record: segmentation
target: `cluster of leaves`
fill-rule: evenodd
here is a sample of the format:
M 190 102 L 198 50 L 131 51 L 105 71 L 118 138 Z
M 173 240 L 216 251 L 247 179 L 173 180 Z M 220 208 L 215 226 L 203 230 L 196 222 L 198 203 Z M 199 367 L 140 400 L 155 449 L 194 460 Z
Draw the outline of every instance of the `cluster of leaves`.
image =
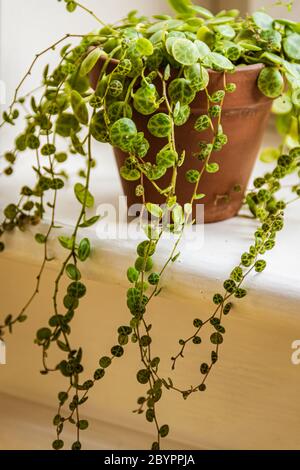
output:
M 75 0 L 64 0 L 67 11 L 72 12 L 80 8 L 93 16 L 99 29 L 81 38 L 79 45 L 65 44 L 57 67 L 51 72 L 47 66 L 43 74 L 42 91 L 37 99 L 31 93 L 19 99 L 19 90 L 39 57 L 75 36 L 68 35 L 38 54 L 17 89 L 11 106 L 3 115 L 3 124 L 13 125 L 26 109 L 24 132 L 16 137 L 13 148 L 3 155 L 5 176 L 14 172 L 14 164 L 24 152 L 33 152 L 37 162 L 33 169 L 36 179 L 35 185 L 21 188 L 18 202 L 10 204 L 4 209 L 4 219 L 0 227 L 0 236 L 17 228 L 23 230 L 29 225 L 36 225 L 51 211 L 51 220 L 46 233 L 35 233 L 36 242 L 43 246 L 44 255 L 34 292 L 18 314 L 7 316 L 0 328 L 1 338 L 7 329 L 11 332 L 14 324 L 26 320 L 26 312 L 37 294 L 46 263 L 51 261 L 48 252 L 48 243 L 56 226 L 55 220 L 57 201 L 64 188 L 67 173 L 62 165 L 75 154 L 81 155 L 85 165 L 74 187 L 74 196 L 80 208 L 72 236 L 60 235 L 58 241 L 67 253 L 55 281 L 49 323 L 37 331 L 36 342 L 42 349 L 43 374 L 60 372 L 68 382 L 68 388 L 58 394 L 58 411 L 53 421 L 57 435 L 52 447 L 56 449 L 64 448 L 62 434 L 66 421 L 76 426 L 76 437 L 72 449 L 81 449 L 79 432 L 88 427 L 88 421 L 80 419 L 80 407 L 87 401 L 89 390 L 102 378 L 115 359 L 123 356 L 125 347 L 130 341 L 138 346 L 142 367 L 137 373 L 137 382 L 148 387 L 145 394 L 138 398 L 137 414 L 144 414 L 147 420 L 155 425 L 157 437 L 151 448 L 159 450 L 162 438 L 169 434 L 169 425 L 159 425 L 157 405 L 166 389 L 178 392 L 186 399 L 193 392 L 205 390 L 207 377 L 218 358 L 225 331 L 222 321 L 232 308 L 232 300 L 245 297 L 247 292 L 243 285 L 245 278 L 254 270 L 259 273 L 265 269 L 264 252 L 274 247 L 277 232 L 282 229 L 286 202 L 277 196 L 283 178 L 293 173 L 299 175 L 300 156 L 299 143 L 300 76 L 300 23 L 284 20 L 274 20 L 264 12 L 257 12 L 245 19 L 240 18 L 237 10 L 223 11 L 216 15 L 188 0 L 169 0 L 177 13 L 176 17 L 157 15 L 151 19 L 137 16 L 137 12 L 131 12 L 119 25 L 106 25 L 92 12 Z M 229 142 L 222 126 L 222 107 L 228 93 L 235 93 L 234 73 L 236 66 L 265 63 L 258 80 L 258 87 L 268 98 L 273 98 L 278 130 L 284 137 L 281 149 L 266 149 L 261 159 L 276 162 L 274 170 L 255 180 L 254 189 L 247 194 L 245 201 L 259 223 L 252 244 L 224 283 L 224 292 L 213 296 L 214 310 L 206 319 L 196 318 L 193 323 L 193 332 L 189 338 L 179 340 L 180 350 L 172 359 L 172 369 L 190 342 L 198 346 L 203 343 L 200 334 L 205 326 L 214 328 L 209 339 L 215 347 L 209 361 L 200 363 L 201 380 L 194 386 L 183 389 L 178 388 L 171 379 L 162 377 L 159 371 L 160 357 L 152 354 L 152 325 L 147 323 L 145 314 L 149 304 L 161 291 L 161 280 L 165 271 L 180 255 L 178 247 L 185 229 L 190 222 L 193 205 L 206 196 L 201 191 L 201 180 L 204 173 L 216 173 L 220 168 L 211 158 Z M 82 280 L 80 264 L 88 260 L 92 249 L 90 240 L 79 231 L 97 223 L 100 217 L 88 213 L 94 207 L 94 198 L 90 191 L 90 181 L 95 161 L 92 155 L 92 140 L 109 143 L 128 154 L 120 171 L 121 177 L 136 184 L 136 194 L 154 220 L 145 226 L 146 239 L 137 246 L 137 258 L 126 274 L 130 285 L 127 294 L 127 305 L 131 315 L 128 324 L 119 326 L 117 343 L 112 347 L 109 355 L 101 356 L 92 378 L 84 379 L 83 349 L 71 345 L 71 324 L 82 297 L 86 296 L 86 287 Z M 199 150 L 194 156 L 195 168 L 186 173 L 186 179 L 193 187 L 192 197 L 182 206 L 177 202 L 176 181 L 186 155 L 178 150 L 176 144 L 176 129 L 190 119 L 194 119 L 194 128 L 199 134 Z M 162 142 L 154 163 L 147 159 L 151 143 L 137 127 L 134 117 L 135 111 L 147 117 L 149 134 Z M 174 233 L 174 245 L 161 269 L 154 269 L 154 257 L 161 238 L 166 230 Z M 145 198 L 144 179 L 149 180 L 166 202 L 164 209 Z M 191 105 L 200 92 L 208 105 L 205 114 L 192 118 Z M 212 91 L 209 87 L 211 69 L 223 75 L 223 88 Z M 64 356 L 53 368 L 48 365 L 51 347 L 57 347 Z M 99 77 L 94 91 L 90 85 L 89 75 L 95 66 L 99 67 Z M 61 303 L 59 286 L 67 277 L 71 281 Z M 300 198 L 300 185 L 292 187 L 296 199 Z M 166 174 L 170 182 L 162 188 L 160 180 Z M 0 252 L 6 248 L 1 240 Z

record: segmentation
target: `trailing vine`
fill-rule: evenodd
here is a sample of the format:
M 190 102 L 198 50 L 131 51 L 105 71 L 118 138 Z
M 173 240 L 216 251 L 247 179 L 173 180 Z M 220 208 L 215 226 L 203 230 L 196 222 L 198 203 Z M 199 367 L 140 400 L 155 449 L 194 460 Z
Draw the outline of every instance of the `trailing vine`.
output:
M 145 415 L 147 421 L 154 424 L 156 436 L 151 449 L 160 450 L 162 439 L 169 435 L 169 425 L 160 423 L 158 405 L 167 392 L 177 392 L 186 400 L 192 393 L 205 392 L 209 375 L 218 361 L 226 330 L 223 324 L 235 301 L 248 295 L 244 283 L 253 272 L 261 272 L 267 267 L 263 255 L 275 246 L 277 233 L 284 228 L 285 206 L 300 199 L 300 173 L 299 117 L 300 101 L 300 44 L 299 23 L 281 19 L 275 20 L 262 11 L 242 19 L 237 10 L 223 11 L 216 15 L 188 0 L 169 0 L 178 16 L 157 15 L 149 19 L 132 12 L 119 23 L 106 26 L 96 14 L 77 1 L 63 0 L 69 13 L 79 8 L 93 17 L 99 30 L 87 35 L 67 34 L 37 55 L 17 87 L 11 104 L 4 114 L 0 126 L 13 125 L 20 116 L 26 123 L 24 131 L 16 137 L 13 148 L 2 156 L 5 166 L 1 177 L 13 175 L 15 163 L 22 152 L 29 151 L 36 156 L 36 165 L 32 167 L 36 178 L 35 186 L 22 186 L 18 201 L 5 207 L 0 236 L 17 229 L 25 230 L 28 225 L 36 226 L 44 219 L 51 218 L 45 233 L 35 232 L 35 241 L 43 246 L 43 257 L 33 293 L 15 316 L 7 315 L 0 327 L 1 339 L 18 324 L 26 320 L 30 305 L 38 294 L 46 264 L 51 261 L 47 245 L 59 228 L 56 219 L 56 209 L 68 176 L 63 164 L 75 154 L 80 154 L 85 162 L 85 169 L 80 171 L 74 189 L 74 195 L 79 205 L 79 212 L 71 236 L 61 234 L 57 239 L 66 252 L 54 283 L 49 323 L 38 330 L 35 341 L 42 351 L 42 374 L 61 373 L 67 380 L 66 390 L 58 392 L 58 409 L 53 421 L 56 431 L 53 449 L 64 448 L 63 433 L 65 422 L 71 423 L 76 429 L 72 449 L 81 450 L 80 431 L 87 429 L 89 422 L 81 417 L 81 406 L 89 399 L 89 392 L 118 358 L 122 357 L 129 341 L 136 345 L 141 365 L 136 376 L 138 382 L 146 387 L 144 394 L 138 397 L 136 413 Z M 149 305 L 161 293 L 163 274 L 180 256 L 180 243 L 187 227 L 193 224 L 193 211 L 196 204 L 206 196 L 200 191 L 204 173 L 217 173 L 220 167 L 212 158 L 229 142 L 222 126 L 222 109 L 227 95 L 236 91 L 236 85 L 230 79 L 237 66 L 264 63 L 257 84 L 260 91 L 274 101 L 273 105 L 278 131 L 284 137 L 279 149 L 266 149 L 260 158 L 273 163 L 273 169 L 254 180 L 254 188 L 245 194 L 245 203 L 257 224 L 251 245 L 223 283 L 223 291 L 214 293 L 212 311 L 204 318 L 194 318 L 192 333 L 186 339 L 179 338 L 179 349 L 171 359 L 171 370 L 175 370 L 177 362 L 185 356 L 190 345 L 201 346 L 203 330 L 210 328 L 211 357 L 199 364 L 199 375 L 193 386 L 179 387 L 172 378 L 162 376 L 160 372 L 160 356 L 153 351 L 150 314 L 146 315 Z M 73 346 L 71 339 L 71 323 L 87 290 L 82 278 L 81 264 L 88 261 L 92 249 L 90 240 L 81 233 L 86 228 L 95 225 L 101 217 L 87 215 L 95 201 L 89 189 L 95 162 L 91 146 L 94 140 L 109 143 L 127 154 L 120 172 L 122 178 L 136 183 L 136 195 L 140 198 L 143 210 L 152 216 L 151 221 L 144 222 L 145 240 L 138 244 L 136 260 L 128 269 L 127 306 L 130 314 L 117 331 L 117 338 L 108 355 L 102 355 L 92 377 L 84 377 L 83 346 Z M 197 117 L 193 127 L 199 134 L 199 151 L 193 156 L 180 151 L 176 138 L 176 128 L 185 124 L 191 117 L 191 104 L 201 91 L 206 98 L 206 113 Z M 41 87 L 19 98 L 22 86 L 30 76 L 38 59 L 67 41 L 80 38 L 80 44 L 64 44 L 58 66 L 51 72 L 46 66 Z M 193 189 L 191 198 L 181 205 L 177 201 L 178 178 L 185 158 L 195 159 L 195 169 L 188 170 L 185 177 Z M 133 118 L 136 112 L 148 118 L 148 132 L 165 143 L 157 154 L 155 164 L 146 159 L 151 145 Z M 153 261 L 158 246 L 166 233 L 171 234 L 173 242 L 168 256 L 159 270 L 155 271 Z M 166 203 L 162 206 L 147 198 L 143 187 L 147 179 Z M 211 68 L 223 75 L 223 88 L 211 92 L 209 86 Z M 286 200 L 281 193 L 283 178 L 295 174 L 298 180 L 289 188 L 293 196 Z M 50 352 L 54 346 L 64 355 L 58 363 L 51 365 Z M 100 64 L 96 89 L 91 89 L 90 74 Z M 68 278 L 71 282 L 62 297 L 61 282 Z M 161 178 L 166 175 L 169 183 L 162 188 Z M 203 131 L 209 131 L 211 139 L 202 139 Z M 0 241 L 0 251 L 5 250 L 5 243 Z

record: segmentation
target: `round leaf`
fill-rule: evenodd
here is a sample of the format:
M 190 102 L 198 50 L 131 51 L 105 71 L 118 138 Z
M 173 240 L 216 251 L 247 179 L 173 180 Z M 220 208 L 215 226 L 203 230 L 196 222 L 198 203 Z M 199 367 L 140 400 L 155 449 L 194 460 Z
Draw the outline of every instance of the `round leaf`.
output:
M 223 25 L 219 25 L 214 27 L 214 30 L 222 36 L 223 38 L 231 40 L 232 39 L 235 37 L 236 33 L 232 26 L 228 25 L 230 24 L 225 24 Z
M 135 181 L 139 179 L 141 175 L 139 170 L 135 169 L 131 169 L 125 166 L 122 166 L 120 169 L 120 174 L 122 178 L 128 181 Z
M 283 45 L 284 51 L 289 58 L 295 60 L 300 60 L 300 34 L 294 33 L 286 37 L 283 41 Z
M 258 80 L 258 87 L 262 93 L 266 96 L 270 98 L 276 98 L 283 92 L 284 86 L 284 80 L 281 73 L 277 68 L 273 67 L 265 67 L 260 73 Z
M 85 102 L 81 96 L 76 90 L 72 90 L 71 95 L 71 105 L 75 116 L 81 124 L 87 125 L 88 123 L 89 117 L 87 107 L 85 103 Z
M 183 38 L 179 38 L 173 43 L 172 50 L 172 54 L 176 61 L 183 65 L 191 65 L 197 62 L 199 58 L 199 52 L 197 47 L 194 43 L 187 39 Z
M 157 154 L 156 158 L 156 162 L 158 166 L 162 166 L 168 168 L 170 168 L 174 166 L 177 160 L 178 156 L 178 154 L 174 151 L 170 149 L 166 148 L 167 149 L 163 149 Z
M 144 38 L 140 38 L 136 41 L 135 46 L 135 47 L 139 54 L 145 56 L 149 56 L 153 54 L 154 49 L 152 44 L 148 39 Z
M 252 17 L 256 26 L 263 30 L 267 30 L 272 29 L 273 23 L 273 18 L 271 17 L 267 14 L 263 12 L 258 12 L 260 11 L 253 13 Z
M 226 70 L 231 71 L 235 68 L 231 61 L 221 54 L 215 52 L 211 52 L 208 56 L 211 62 L 213 68 L 218 71 L 222 71 Z
M 292 103 L 289 95 L 288 95 L 284 93 L 283 95 L 274 100 L 272 107 L 272 111 L 274 114 L 281 115 L 289 114 L 292 109 Z
M 195 91 L 199 91 L 204 90 L 207 86 L 209 82 L 209 75 L 206 69 L 199 64 L 195 64 L 189 67 L 185 67 L 184 71 L 184 75 L 185 77 L 189 82 L 190 87 Z
M 150 133 L 156 137 L 166 137 L 170 134 L 172 127 L 172 122 L 170 118 L 167 114 L 163 113 L 158 113 L 151 117 L 148 122 L 148 129 Z
M 157 110 L 159 106 L 158 101 L 159 97 L 156 88 L 153 84 L 143 86 L 138 89 L 134 95 L 133 104 L 134 102 L 134 108 L 140 113 L 144 115 L 148 115 L 152 114 Z
M 192 102 L 195 98 L 195 92 L 191 87 L 187 79 L 181 78 L 177 78 L 171 82 L 168 88 L 168 93 L 172 102 L 176 103 L 179 102 L 183 105 L 186 105 Z
M 132 138 L 137 134 L 136 124 L 129 118 L 121 118 L 112 125 L 110 132 L 111 141 L 112 145 L 116 146 L 125 151 L 129 149 L 131 142 Z

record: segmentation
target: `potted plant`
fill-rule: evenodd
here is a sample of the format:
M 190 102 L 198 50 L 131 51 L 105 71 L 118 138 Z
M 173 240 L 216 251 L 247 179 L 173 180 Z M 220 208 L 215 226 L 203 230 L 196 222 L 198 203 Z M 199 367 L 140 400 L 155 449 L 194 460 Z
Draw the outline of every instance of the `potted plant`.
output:
M 298 121 L 300 105 L 300 23 L 280 19 L 276 20 L 261 11 L 242 19 L 237 10 L 223 11 L 216 15 L 188 0 L 169 0 L 175 11 L 174 17 L 159 14 L 149 19 L 132 12 L 117 25 L 104 25 L 97 15 L 75 0 L 63 0 L 70 13 L 79 8 L 92 15 L 98 29 L 83 36 L 77 45 L 63 45 L 59 62 L 53 71 L 46 67 L 42 78 L 43 92 L 37 99 L 33 95 L 19 96 L 21 86 L 40 56 L 73 38 L 69 34 L 38 55 L 17 88 L 12 104 L 4 114 L 1 126 L 14 124 L 25 101 L 29 101 L 32 110 L 27 114 L 25 130 L 16 137 L 13 149 L 3 154 L 7 164 L 4 173 L 10 176 L 19 153 L 29 149 L 37 155 L 37 165 L 33 168 L 37 183 L 33 186 L 25 185 L 21 188 L 19 201 L 6 206 L 0 232 L 2 236 L 15 229 L 25 230 L 28 225 L 36 226 L 46 216 L 50 221 L 46 232 L 35 231 L 36 242 L 44 246 L 44 254 L 35 291 L 17 316 L 7 315 L 0 327 L 0 338 L 27 319 L 27 310 L 37 294 L 42 275 L 50 258 L 48 244 L 56 224 L 57 192 L 64 192 L 65 178 L 59 167 L 67 158 L 79 153 L 85 157 L 86 169 L 81 175 L 83 182 L 75 183 L 74 194 L 81 208 L 71 237 L 61 235 L 58 240 L 65 250 L 65 256 L 54 284 L 49 322 L 38 330 L 35 341 L 42 349 L 43 374 L 60 373 L 66 377 L 66 390 L 58 393 L 58 411 L 53 420 L 57 432 L 52 448 L 61 449 L 64 445 L 62 436 L 65 422 L 75 425 L 76 435 L 72 449 L 81 449 L 80 432 L 88 427 L 88 421 L 80 418 L 80 411 L 91 390 L 125 352 L 127 343 L 134 342 L 142 364 L 137 373 L 137 381 L 145 386 L 145 392 L 138 400 L 137 412 L 154 425 L 156 435 L 151 449 L 160 449 L 162 439 L 170 433 L 168 424 L 160 423 L 156 405 L 168 393 L 178 393 L 185 399 L 196 393 L 205 392 L 208 377 L 218 360 L 225 333 L 223 319 L 232 309 L 233 302 L 246 296 L 245 280 L 253 271 L 262 272 L 267 265 L 262 255 L 275 246 L 277 232 L 283 228 L 285 205 L 300 199 L 300 184 L 291 187 L 291 200 L 280 197 L 281 180 L 293 173 L 299 176 L 300 154 Z M 80 270 L 81 263 L 88 262 L 91 250 L 90 239 L 81 235 L 83 229 L 98 223 L 99 216 L 87 217 L 87 209 L 93 208 L 94 198 L 90 191 L 90 178 L 95 162 L 92 152 L 92 139 L 111 144 L 115 150 L 125 191 L 131 204 L 138 200 L 153 218 L 145 224 L 145 240 L 138 244 L 136 257 L 127 272 L 129 286 L 127 294 L 128 318 L 118 329 L 116 344 L 99 359 L 99 366 L 92 377 L 85 377 L 81 349 L 72 345 L 70 324 L 86 290 Z M 170 360 L 172 370 L 190 346 L 200 344 L 202 331 L 210 328 L 211 360 L 200 364 L 200 377 L 195 377 L 195 385 L 180 389 L 174 381 L 161 375 L 159 351 L 152 351 L 152 329 L 146 314 L 148 306 L 160 292 L 163 273 L 179 258 L 178 246 L 199 202 L 204 203 L 206 221 L 211 222 L 235 216 L 244 202 L 257 222 L 252 243 L 212 298 L 212 309 L 205 318 L 194 318 L 190 336 L 179 340 L 179 348 Z M 248 181 L 260 144 L 271 106 L 277 115 L 277 126 L 284 139 L 280 148 L 264 151 L 264 158 L 274 162 L 274 168 L 254 180 L 254 189 L 246 191 Z M 158 272 L 153 269 L 153 259 L 165 230 L 173 234 L 169 255 Z M 48 364 L 51 348 L 61 349 L 62 359 L 53 367 Z M 61 283 L 67 277 L 70 282 L 61 302 Z M 60 142 L 68 143 L 68 151 L 60 150 Z M 1 240 L 1 252 L 6 247 Z

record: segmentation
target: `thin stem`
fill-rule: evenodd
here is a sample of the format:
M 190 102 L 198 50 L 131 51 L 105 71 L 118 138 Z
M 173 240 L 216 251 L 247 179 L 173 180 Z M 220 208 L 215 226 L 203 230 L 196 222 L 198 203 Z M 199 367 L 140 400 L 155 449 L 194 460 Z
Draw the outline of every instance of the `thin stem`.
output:
M 80 3 L 76 0 L 76 2 L 77 6 L 86 12 L 90 15 L 99 23 L 103 26 L 106 26 L 106 24 L 91 10 L 82 4 Z

